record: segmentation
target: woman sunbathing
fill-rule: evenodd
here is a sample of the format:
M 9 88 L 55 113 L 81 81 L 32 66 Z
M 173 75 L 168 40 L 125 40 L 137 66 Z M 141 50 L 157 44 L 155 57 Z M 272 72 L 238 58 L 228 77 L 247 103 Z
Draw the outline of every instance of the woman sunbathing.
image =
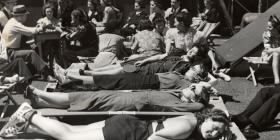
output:
M 15 135 L 25 131 L 32 126 L 34 132 L 46 134 L 56 139 L 63 140 L 91 139 L 98 140 L 149 140 L 166 139 L 164 140 L 173 139 L 184 139 L 188 138 L 199 139 L 207 139 L 220 138 L 226 135 L 229 130 L 229 120 L 226 114 L 220 110 L 212 110 L 204 114 L 200 114 L 186 113 L 186 115 L 167 119 L 159 121 L 146 121 L 130 115 L 120 115 L 114 116 L 104 121 L 98 122 L 83 126 L 74 126 L 55 120 L 44 117 L 40 115 L 27 103 L 23 103 L 15 113 L 11 117 L 9 121 L 2 129 L 0 132 L 1 137 L 7 137 Z
M 193 84 L 187 88 L 180 90 L 168 90 L 164 91 L 152 90 L 125 90 L 113 91 L 105 90 L 107 91 L 81 92 L 72 92 L 68 93 L 62 92 L 48 92 L 37 89 L 31 86 L 26 90 L 27 96 L 31 101 L 33 107 L 38 108 L 50 108 L 67 109 L 73 111 L 165 111 L 194 112 L 201 111 L 204 107 L 208 105 L 210 93 L 215 93 L 216 91 L 209 83 L 201 82 L 197 84 Z

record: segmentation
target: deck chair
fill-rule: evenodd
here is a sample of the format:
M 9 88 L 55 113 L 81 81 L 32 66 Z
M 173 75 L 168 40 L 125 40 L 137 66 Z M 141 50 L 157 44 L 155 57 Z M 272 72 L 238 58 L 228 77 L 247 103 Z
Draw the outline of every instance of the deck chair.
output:
M 216 22 L 218 23 L 206 23 L 204 28 L 203 28 L 202 32 L 204 35 L 205 39 L 206 39 L 208 44 L 212 46 L 213 46 L 216 44 L 213 42 L 214 38 L 215 37 L 211 37 L 211 35 L 220 24 L 220 22 Z
M 0 95 L 3 95 L 7 97 L 8 98 L 3 101 L 4 102 L 4 106 L 0 116 L 0 118 L 3 118 L 4 117 L 7 110 L 10 104 L 11 101 L 15 106 L 19 107 L 19 105 L 14 98 L 13 99 L 12 93 L 15 89 L 17 83 L 13 83 L 9 84 L 5 84 L 1 86 L 0 87 Z
M 257 81 L 257 78 L 255 74 L 262 65 L 267 65 L 269 64 L 268 61 L 265 61 L 261 58 L 263 57 L 243 57 L 244 60 L 248 62 L 249 66 L 250 73 L 246 78 L 246 80 L 249 80 L 251 77 L 254 85 L 255 86 L 259 85 L 258 84 Z

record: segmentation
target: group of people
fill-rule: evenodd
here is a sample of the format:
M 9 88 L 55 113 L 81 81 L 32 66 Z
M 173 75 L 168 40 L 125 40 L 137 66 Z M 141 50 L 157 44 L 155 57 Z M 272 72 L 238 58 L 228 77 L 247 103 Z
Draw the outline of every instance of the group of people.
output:
M 33 74 L 38 73 L 43 75 L 44 80 L 58 80 L 60 92 L 48 92 L 40 90 L 32 86 L 26 88 L 25 97 L 31 100 L 31 106 L 24 102 L 15 113 L 11 116 L 9 121 L 0 131 L 1 137 L 7 137 L 31 130 L 42 134 L 46 134 L 57 139 L 94 139 L 107 140 L 112 139 L 116 140 L 133 139 L 137 140 L 146 139 L 152 140 L 157 139 L 183 139 L 190 138 L 197 139 L 230 138 L 229 129 L 230 120 L 224 111 L 216 110 L 201 111 L 208 107 L 209 95 L 217 92 L 213 86 L 217 83 L 217 77 L 221 78 L 226 81 L 231 81 L 230 77 L 221 71 L 225 63 L 212 47 L 207 46 L 207 42 L 202 30 L 210 28 L 208 23 L 219 22 L 221 16 L 218 11 L 215 0 L 204 0 L 205 10 L 194 19 L 187 9 L 182 8 L 181 0 L 170 0 L 171 7 L 164 11 L 158 0 L 150 0 L 150 12 L 145 11 L 146 4 L 145 0 L 135 0 L 134 9 L 122 27 L 123 13 L 118 9 L 113 0 L 87 0 L 88 9 L 84 10 L 76 7 L 71 0 L 47 1 L 42 9 L 43 17 L 38 20 L 36 27 L 28 27 L 24 25 L 30 13 L 24 5 L 17 5 L 17 0 L 6 0 L 3 8 L 0 12 L 1 35 L 0 68 L 1 74 L 0 83 L 17 82 L 20 76 L 31 82 L 34 78 Z M 55 108 L 80 111 L 168 111 L 191 112 L 183 116 L 154 121 L 148 121 L 127 115 L 119 115 L 112 117 L 105 121 L 95 123 L 85 126 L 73 126 L 54 120 L 43 117 L 32 108 Z M 251 126 L 267 125 L 272 121 L 278 112 L 276 104 L 279 96 L 271 94 L 278 91 L 273 88 L 265 93 L 261 91 L 244 112 L 231 118 L 242 128 L 244 128 L 244 133 L 254 132 Z M 36 46 L 28 44 L 28 37 L 46 32 L 57 32 L 61 35 L 60 39 L 48 40 L 42 43 L 43 56 L 39 56 L 36 51 Z M 273 111 L 268 110 L 271 116 L 260 117 L 261 114 L 255 115 L 259 119 L 251 119 L 262 105 L 263 109 L 275 107 Z M 85 63 L 80 61 L 81 57 L 91 58 L 95 57 L 94 61 Z M 67 93 L 68 88 L 75 92 Z M 269 102 L 277 98 L 274 103 Z

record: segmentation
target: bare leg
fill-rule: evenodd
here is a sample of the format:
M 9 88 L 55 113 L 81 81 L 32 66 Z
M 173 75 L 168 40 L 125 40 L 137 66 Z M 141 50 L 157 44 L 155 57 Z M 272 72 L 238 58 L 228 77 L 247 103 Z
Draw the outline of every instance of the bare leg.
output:
M 91 76 L 85 76 L 77 75 L 67 74 L 67 77 L 71 79 L 82 80 L 83 82 L 83 84 L 94 84 L 93 77 Z
M 36 114 L 32 117 L 31 122 L 34 125 L 51 136 L 57 139 L 64 140 L 70 140 L 85 139 L 104 140 L 104 137 L 103 132 L 101 128 L 95 128 L 95 124 L 90 125 L 88 126 L 84 126 L 74 127 L 58 121 L 56 120 L 49 119 Z
M 279 53 L 273 53 L 272 67 L 274 78 L 274 82 L 275 84 L 279 84 L 280 83 L 279 78 Z
M 120 69 L 118 68 L 123 67 L 119 64 L 115 64 L 113 65 L 109 65 L 104 67 L 98 68 L 97 68 L 90 71 L 98 72 L 110 70 L 115 69 Z
M 69 100 L 69 95 L 68 93 L 54 92 L 51 93 L 47 92 L 34 88 L 33 90 L 33 94 L 37 95 L 38 99 L 36 100 L 38 105 L 38 106 L 43 107 L 47 107 L 60 108 L 64 109 L 69 108 L 70 105 Z
M 99 75 L 114 75 L 118 74 L 123 73 L 123 68 L 121 67 L 116 67 L 114 68 L 109 70 L 101 71 L 88 71 L 86 70 L 84 71 L 85 75 L 92 75 L 90 76 Z

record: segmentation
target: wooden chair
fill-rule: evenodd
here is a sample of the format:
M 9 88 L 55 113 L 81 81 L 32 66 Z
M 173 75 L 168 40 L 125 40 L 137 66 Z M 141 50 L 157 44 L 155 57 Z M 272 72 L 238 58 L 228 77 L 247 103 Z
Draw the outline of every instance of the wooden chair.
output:
M 251 77 L 254 85 L 255 86 L 257 86 L 257 79 L 255 74 L 259 68 L 263 65 L 267 65 L 269 64 L 268 61 L 265 61 L 261 58 L 263 57 L 243 57 L 244 60 L 248 62 L 249 66 L 250 73 L 246 78 L 248 81 Z

